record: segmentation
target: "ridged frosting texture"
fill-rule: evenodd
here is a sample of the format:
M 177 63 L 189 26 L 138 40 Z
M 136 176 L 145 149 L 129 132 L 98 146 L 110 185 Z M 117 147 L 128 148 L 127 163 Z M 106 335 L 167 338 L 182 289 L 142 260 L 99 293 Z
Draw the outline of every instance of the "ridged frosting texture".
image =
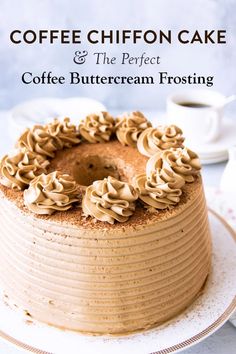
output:
M 56 120 L 52 123 L 44 125 L 36 125 L 29 129 L 29 128 L 25 130 L 18 140 L 16 146 L 19 148 L 25 148 L 28 150 L 47 157 L 52 158 L 55 156 L 55 152 L 64 148 L 65 147 L 69 147 L 80 142 L 78 138 L 79 133 L 75 126 L 71 124 L 69 118 L 65 118 L 63 122 Z
M 116 221 L 121 222 L 126 222 L 133 213 L 135 209 L 135 200 L 139 197 L 133 186 L 127 183 L 118 180 L 110 176 L 104 179 L 93 182 L 93 184 L 87 187 L 85 195 L 83 199 L 82 206 L 85 216 L 91 216 L 98 220 L 107 222 L 112 224 Z
M 151 124 L 147 119 L 141 112 L 137 111 L 138 112 L 126 113 L 125 113 L 121 116 L 117 118 L 116 127 L 116 135 L 121 144 L 135 147 L 137 143 L 139 136 L 143 131 L 149 127 L 151 127 Z
M 10 188 L 18 190 L 22 190 L 26 188 L 33 179 L 41 174 L 46 172 L 46 169 L 50 162 L 42 156 L 33 152 L 29 151 L 25 148 L 21 150 L 16 150 L 13 154 L 9 155 L 5 155 L 2 159 L 0 163 L 1 183 Z
M 145 224 L 141 223 L 135 227 L 127 227 L 123 224 L 118 228 L 101 229 L 99 225 L 85 229 L 81 226 L 70 225 L 69 221 L 64 225 L 59 222 L 55 223 L 48 219 L 41 219 L 23 213 L 5 198 L 0 198 L 1 230 L 0 265 L 0 279 L 1 287 L 12 302 L 31 314 L 32 318 L 61 327 L 85 332 L 101 334 L 116 333 L 125 334 L 130 331 L 140 330 L 160 324 L 181 312 L 197 297 L 203 286 L 210 269 L 211 245 L 206 206 L 203 192 L 200 182 L 194 186 L 188 200 L 169 218 Z
M 144 155 L 149 157 L 162 150 L 173 148 L 183 147 L 184 140 L 181 129 L 174 125 L 168 126 L 160 126 L 156 128 L 151 127 L 144 130 L 140 135 L 137 143 L 137 147 L 140 153 Z
M 24 201 L 29 210 L 37 214 L 51 214 L 57 211 L 63 211 L 67 210 L 71 208 L 73 203 L 77 202 L 80 200 L 78 188 L 75 181 L 68 175 L 64 174 L 60 174 L 57 170 L 49 174 L 42 174 L 31 181 L 28 189 L 24 191 Z
M 94 113 L 89 115 L 83 120 L 82 121 L 79 126 L 81 136 L 87 141 L 91 143 L 99 143 L 109 141 L 111 136 L 114 131 L 114 124 L 115 122 L 112 116 L 107 112 L 97 112 L 99 113 Z

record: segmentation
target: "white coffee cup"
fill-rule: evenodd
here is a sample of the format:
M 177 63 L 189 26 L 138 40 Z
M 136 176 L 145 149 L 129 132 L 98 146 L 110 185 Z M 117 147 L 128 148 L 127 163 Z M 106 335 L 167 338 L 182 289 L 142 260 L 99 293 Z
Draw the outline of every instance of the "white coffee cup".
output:
M 175 93 L 171 95 L 167 98 L 167 122 L 178 126 L 182 129 L 187 140 L 193 142 L 209 143 L 213 142 L 219 138 L 221 131 L 221 127 L 223 115 L 223 111 L 226 98 L 223 94 L 215 91 L 201 90 L 188 90 Z

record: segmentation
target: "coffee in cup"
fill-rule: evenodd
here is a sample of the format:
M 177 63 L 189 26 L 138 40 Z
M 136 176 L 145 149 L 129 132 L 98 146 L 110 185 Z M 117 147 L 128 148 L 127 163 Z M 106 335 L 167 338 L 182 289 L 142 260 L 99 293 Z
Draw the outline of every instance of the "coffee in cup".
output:
M 218 139 L 220 135 L 223 115 L 225 96 L 215 91 L 205 90 L 187 90 L 189 91 L 178 92 L 171 95 L 167 98 L 167 118 L 168 122 L 177 125 L 183 130 L 188 141 L 195 143 L 201 142 L 202 143 L 211 143 Z

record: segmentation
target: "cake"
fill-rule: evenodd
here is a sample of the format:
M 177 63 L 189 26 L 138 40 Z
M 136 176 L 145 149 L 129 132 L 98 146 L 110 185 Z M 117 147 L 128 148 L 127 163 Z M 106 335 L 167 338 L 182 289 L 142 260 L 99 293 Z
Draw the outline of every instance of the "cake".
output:
M 35 319 L 57 327 L 98 335 L 112 334 L 121 335 L 150 328 L 159 325 L 175 316 L 188 307 L 201 293 L 210 270 L 211 260 L 211 239 L 206 204 L 200 170 L 200 163 L 197 155 L 185 146 L 181 129 L 173 125 L 153 127 L 141 112 L 127 113 L 115 119 L 108 112 L 99 112 L 88 116 L 77 126 L 70 123 L 68 118 L 45 125 L 38 125 L 26 130 L 19 138 L 14 152 L 2 158 L 0 168 L 0 218 L 1 222 L 0 273 L 1 288 L 9 301 Z

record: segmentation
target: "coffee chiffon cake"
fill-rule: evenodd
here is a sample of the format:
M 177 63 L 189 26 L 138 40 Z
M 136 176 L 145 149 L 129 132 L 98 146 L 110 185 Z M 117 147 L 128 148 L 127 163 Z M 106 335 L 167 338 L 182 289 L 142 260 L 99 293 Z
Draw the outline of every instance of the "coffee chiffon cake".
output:
M 1 288 L 11 302 L 35 319 L 58 327 L 96 335 L 114 334 L 120 335 L 150 328 L 161 324 L 187 308 L 201 292 L 211 268 L 211 239 L 206 205 L 200 170 L 200 165 L 197 155 L 184 146 L 182 131 L 176 126 L 159 126 L 154 128 L 141 112 L 127 113 L 115 119 L 106 111 L 89 115 L 76 126 L 66 118 L 61 122 L 57 120 L 47 125 L 36 126 L 25 131 L 19 139 L 14 154 L 2 157 L 0 169 L 0 218 L 1 222 L 0 277 Z

